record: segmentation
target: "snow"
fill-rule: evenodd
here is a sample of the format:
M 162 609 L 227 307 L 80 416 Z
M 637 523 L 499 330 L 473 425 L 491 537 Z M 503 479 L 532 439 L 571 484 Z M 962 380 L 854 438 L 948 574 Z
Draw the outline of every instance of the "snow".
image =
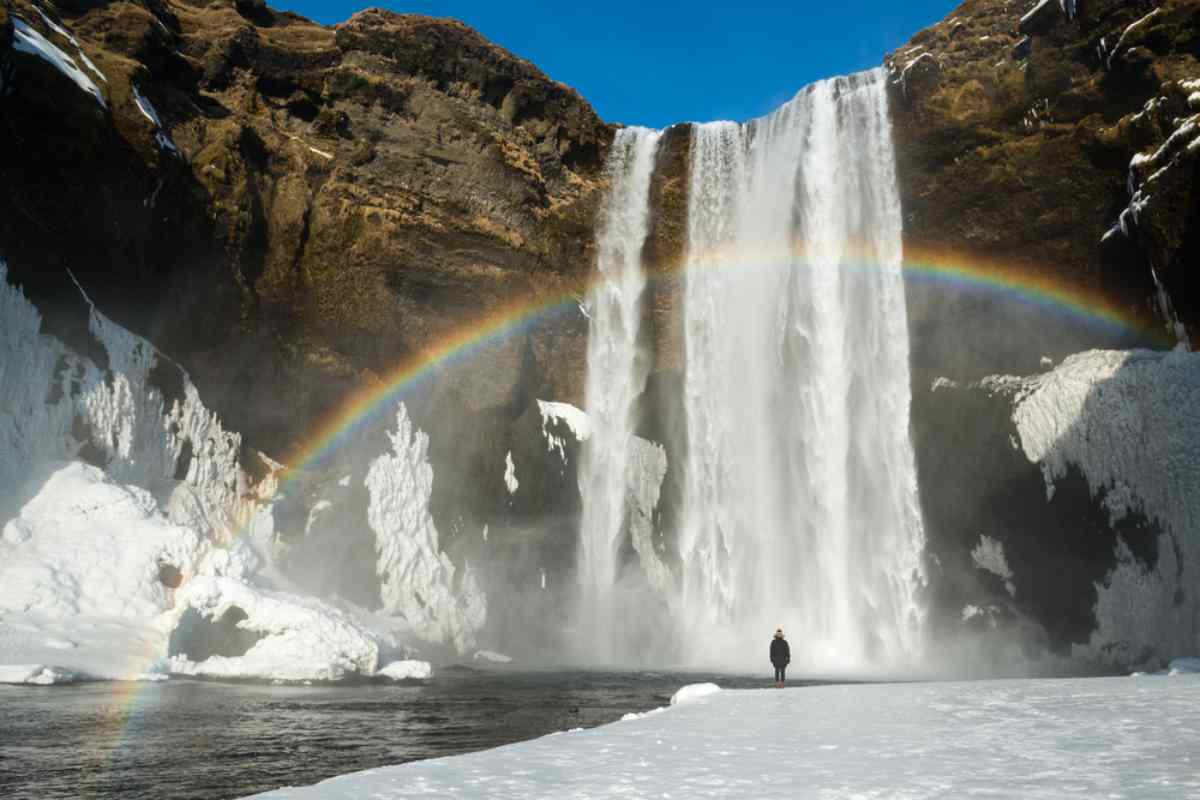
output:
M 674 706 L 692 702 L 709 696 L 717 693 L 721 691 L 720 687 L 714 683 L 706 682 L 686 685 L 675 692 L 671 698 L 670 705 Z
M 156 110 L 148 99 L 140 93 L 136 85 L 131 83 L 131 87 L 136 105 L 140 111 L 151 123 L 155 127 L 155 139 L 163 150 L 178 154 L 177 148 L 164 129 L 162 122 Z
M 1085 651 L 1136 658 L 1140 652 L 1183 653 L 1200 652 L 1200 600 L 1193 588 L 1200 577 L 1200 466 L 1200 354 L 1181 352 L 1091 351 L 1070 356 L 1052 371 L 1007 385 L 1015 394 L 1014 420 L 1025 456 L 1041 467 L 1049 496 L 1072 464 L 1081 470 L 1093 494 L 1105 491 L 1104 503 L 1114 522 L 1132 513 L 1142 514 L 1163 529 L 1153 570 L 1136 561 L 1123 541 L 1118 544 L 1116 568 L 1097 587 L 1097 627 Z
M 1056 0 L 1040 0 L 1033 8 L 1020 18 L 1019 27 L 1023 27 L 1025 25 L 1037 16 L 1048 6 Z M 1057 0 L 1061 8 L 1063 0 Z
M 428 507 L 433 487 L 433 471 L 428 461 L 429 437 L 413 427 L 403 403 L 398 404 L 396 433 L 388 433 L 393 452 L 380 455 L 371 465 L 365 479 L 370 498 L 367 514 L 369 525 L 376 535 L 377 573 L 381 579 L 381 591 L 384 611 L 404 616 L 420 636 L 428 642 L 452 644 L 461 654 L 471 648 L 486 616 L 486 600 L 469 568 L 458 578 L 456 566 L 439 547 L 439 535 Z
M 0 665 L 0 684 L 16 684 L 49 685 L 75 682 L 78 678 L 74 673 L 53 667 L 49 667 L 39 664 L 32 665 Z
M 510 663 L 514 660 L 509 656 L 497 652 L 486 650 L 480 650 L 475 653 L 473 657 L 475 661 L 485 661 L 495 663 Z
M 17 493 L 31 497 L 5 525 L 0 550 L 0 612 L 24 612 L 33 608 L 60 617 L 79 615 L 125 617 L 151 617 L 171 608 L 170 590 L 158 581 L 159 564 L 171 564 L 186 575 L 194 572 L 203 551 L 201 540 L 192 530 L 172 524 L 161 515 L 152 496 L 142 489 L 111 483 L 97 467 L 74 461 L 50 467 L 49 474 L 36 473 Z
M 515 467 L 511 451 L 508 451 L 506 455 L 505 464 L 504 482 L 507 490 L 510 495 L 515 493 L 519 487 L 519 482 L 516 476 Z
M 585 411 L 566 403 L 537 400 L 542 422 L 541 431 L 547 442 L 547 451 L 557 451 L 565 464 L 566 458 L 565 449 L 566 439 L 553 432 L 553 428 L 564 424 L 576 441 L 582 443 L 590 437 L 590 421 Z
M 47 26 L 53 31 L 68 40 L 77 48 L 79 57 L 87 68 L 101 80 L 107 82 L 106 77 L 85 54 L 80 44 L 66 28 L 56 23 L 45 14 L 43 10 L 35 5 L 33 8 Z
M 107 104 L 97 85 L 84 73 L 80 70 L 72 58 L 18 17 L 14 16 L 12 20 L 14 28 L 14 36 L 12 46 L 14 50 L 38 56 L 52 65 L 72 81 L 82 90 L 93 96 L 102 108 L 107 108 Z
M 311 152 L 328 160 L 332 160 L 335 156 L 331 153 L 320 150 L 307 144 L 304 140 L 297 136 L 291 135 L 290 139 L 299 143 Z
M 431 678 L 434 670 L 429 662 L 418 660 L 401 660 L 392 662 L 378 671 L 377 675 L 389 678 L 396 681 L 407 680 L 425 680 Z
M 940 68 L 940 64 L 935 56 L 930 53 L 925 52 L 907 62 L 902 69 L 899 81 L 903 91 L 907 96 L 908 90 L 908 80 L 910 71 L 915 67 L 920 64 L 927 61 Z
M 672 576 L 669 569 L 656 552 L 653 539 L 654 529 L 654 513 L 658 503 L 662 484 L 668 467 L 666 451 L 663 446 L 635 436 L 631 442 L 627 467 L 626 502 L 628 521 L 632 544 L 650 584 L 661 596 L 667 596 L 672 586 Z
M 34 5 L 34 10 L 41 18 L 46 25 L 52 30 L 65 38 L 77 47 L 80 47 L 79 43 L 68 30 L 56 23 L 44 13 L 42 9 Z
M 1147 22 L 1159 15 L 1163 10 L 1160 8 L 1155 8 L 1150 12 L 1132 23 L 1124 30 L 1111 51 L 1108 58 L 1107 65 L 1111 69 L 1113 59 L 1122 49 L 1127 38 L 1135 31 Z
M 990 626 L 994 628 L 997 626 L 996 617 L 998 610 L 996 606 L 988 606 L 982 607 L 972 604 L 965 605 L 961 612 L 961 620 L 964 622 L 981 617 L 985 618 Z
M 1200 771 L 1191 730 L 1200 696 L 1200 677 L 1182 676 L 1165 681 L 1121 678 L 825 686 L 783 690 L 726 691 L 683 705 L 595 729 L 559 734 L 482 752 L 360 772 L 303 788 L 285 788 L 258 796 L 272 800 L 328 800 L 459 797 L 518 798 L 813 798 L 817 799 L 999 797 L 1046 800 L 1068 797 L 1134 797 L 1140 800 L 1172 800 L 1200 795 Z
M 977 568 L 993 574 L 1003 580 L 1006 590 L 1010 596 L 1015 596 L 1015 587 L 1011 580 L 1013 573 L 1007 562 L 1001 542 L 985 535 L 981 535 L 979 543 L 972 551 L 971 555 L 974 564 Z
M 41 331 L 41 315 L 7 279 L 7 267 L 0 259 L 0 675 L 5 680 L 46 683 L 73 680 L 162 680 L 170 674 L 308 681 L 373 675 L 382 658 L 403 659 L 410 653 L 408 637 L 468 645 L 486 610 L 470 568 L 457 570 L 440 551 L 427 507 L 432 474 L 424 457 L 428 440 L 413 434 L 401 408 L 395 445 L 402 452 L 377 459 L 368 480 L 382 568 L 396 577 L 384 582 L 393 608 L 374 613 L 333 598 L 328 601 L 298 593 L 274 559 L 280 547 L 275 524 L 281 465 L 262 454 L 253 454 L 268 471 L 255 485 L 241 467 L 242 440 L 205 407 L 188 375 L 146 341 L 108 320 L 84 297 L 89 333 L 106 358 L 104 369 Z M 250 633 L 242 655 L 188 658 L 189 626 L 218 619 L 236 607 L 239 628 Z M 306 517 L 315 525 L 329 506 L 316 498 Z M 410 621 L 394 609 L 423 602 Z
M 209 620 L 217 620 L 235 606 L 247 616 L 236 627 L 263 635 L 244 655 L 232 657 L 215 655 L 199 662 L 190 661 L 183 653 L 170 660 L 170 671 L 175 674 L 222 678 L 249 678 L 294 681 L 337 681 L 352 675 L 368 676 L 376 672 L 379 656 L 379 644 L 368 629 L 344 612 L 315 599 L 261 589 L 232 578 L 204 576 L 187 582 L 176 594 L 175 617 L 181 617 L 190 608 Z

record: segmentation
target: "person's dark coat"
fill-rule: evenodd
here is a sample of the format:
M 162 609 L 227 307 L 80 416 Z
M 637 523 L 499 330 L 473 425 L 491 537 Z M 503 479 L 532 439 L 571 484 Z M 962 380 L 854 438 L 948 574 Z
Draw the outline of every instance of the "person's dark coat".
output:
M 772 640 L 770 647 L 770 660 L 775 667 L 782 667 L 787 666 L 790 662 L 790 648 L 788 642 L 782 637 L 777 637 Z

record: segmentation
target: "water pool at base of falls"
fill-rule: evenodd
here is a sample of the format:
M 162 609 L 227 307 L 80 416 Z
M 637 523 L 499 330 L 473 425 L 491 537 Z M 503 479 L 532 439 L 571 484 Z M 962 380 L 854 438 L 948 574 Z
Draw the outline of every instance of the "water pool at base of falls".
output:
M 12 800 L 67 798 L 145 800 L 224 800 L 290 785 L 306 785 L 343 773 L 416 760 L 455 755 L 618 720 L 625 714 L 668 705 L 671 695 L 684 684 L 713 680 L 727 689 L 770 686 L 770 675 L 738 676 L 672 672 L 492 671 L 449 667 L 422 683 L 315 686 L 283 686 L 175 680 L 159 683 L 97 683 L 55 687 L 0 686 L 0 796 Z

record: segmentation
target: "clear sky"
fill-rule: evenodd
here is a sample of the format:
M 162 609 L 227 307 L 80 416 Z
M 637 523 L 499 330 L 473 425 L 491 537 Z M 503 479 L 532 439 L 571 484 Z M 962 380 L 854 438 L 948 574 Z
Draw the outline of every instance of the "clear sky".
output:
M 913 33 L 945 17 L 959 0 L 792 0 L 785 2 L 746 0 L 742 3 L 581 1 L 497 0 L 415 0 L 401 3 L 372 0 L 271 0 L 271 4 L 327 24 L 339 22 L 366 5 L 382 5 L 395 11 L 461 19 L 493 41 L 539 66 L 548 75 L 577 89 L 606 121 L 662 127 L 678 121 L 743 120 L 769 112 L 813 80 L 878 66 L 885 53 L 903 44 Z

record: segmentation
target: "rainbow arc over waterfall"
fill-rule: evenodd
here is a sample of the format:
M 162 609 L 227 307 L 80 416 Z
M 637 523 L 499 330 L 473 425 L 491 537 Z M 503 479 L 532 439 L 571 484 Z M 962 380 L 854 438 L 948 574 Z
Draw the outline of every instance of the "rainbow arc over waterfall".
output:
M 467 362 L 473 356 L 553 320 L 582 313 L 590 285 L 585 281 L 568 290 L 519 301 L 465 322 L 407 358 L 369 384 L 351 393 L 316 424 L 303 443 L 288 456 L 284 481 L 291 474 L 317 466 L 330 457 L 356 430 L 394 409 L 396 402 L 450 365 Z M 997 294 L 999 301 L 1034 305 L 1049 315 L 1065 316 L 1138 336 L 1148 343 L 1171 346 L 1163 330 L 1142 314 L 1115 305 L 1095 288 L 1072 282 L 1044 270 L 964 256 L 948 250 L 906 250 L 902 269 L 906 281 L 930 282 L 946 286 L 949 291 Z M 778 263 L 782 260 L 767 253 L 740 253 L 733 259 L 723 252 L 712 257 L 712 263 L 739 263 L 745 270 Z M 651 287 L 683 278 L 681 264 L 650 276 Z M 693 259 L 691 269 L 705 269 L 709 259 Z M 864 270 L 881 268 L 863 258 L 858 267 Z

